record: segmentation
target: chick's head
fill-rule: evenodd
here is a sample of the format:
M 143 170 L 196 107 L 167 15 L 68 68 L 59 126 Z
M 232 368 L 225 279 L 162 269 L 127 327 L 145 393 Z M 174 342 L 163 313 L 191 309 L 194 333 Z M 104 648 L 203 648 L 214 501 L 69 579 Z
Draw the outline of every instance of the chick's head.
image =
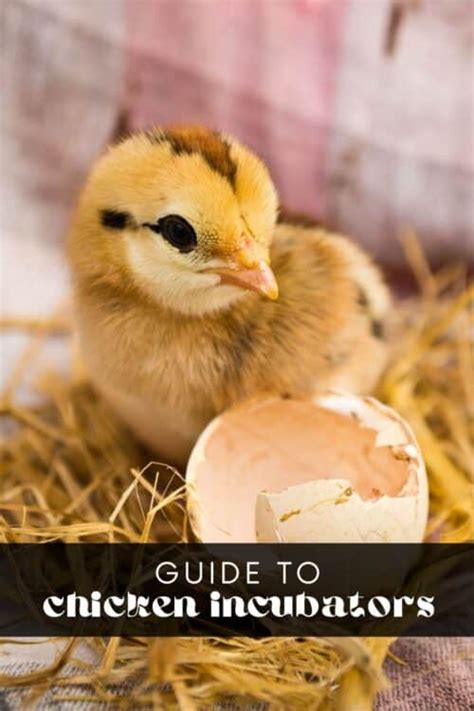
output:
M 230 137 L 199 127 L 159 129 L 135 135 L 114 146 L 98 161 L 89 178 L 80 201 L 71 235 L 70 252 L 76 274 L 87 281 L 110 282 L 117 286 L 131 284 L 164 306 L 187 314 L 199 314 L 222 309 L 251 290 L 272 298 L 277 298 L 277 285 L 269 263 L 269 250 L 277 215 L 277 195 L 267 169 L 253 153 Z

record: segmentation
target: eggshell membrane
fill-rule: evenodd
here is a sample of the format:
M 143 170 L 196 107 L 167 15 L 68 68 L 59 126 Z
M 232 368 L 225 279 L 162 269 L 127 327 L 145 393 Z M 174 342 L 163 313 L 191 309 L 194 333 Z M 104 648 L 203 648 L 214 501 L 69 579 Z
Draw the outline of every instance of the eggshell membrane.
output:
M 209 542 L 300 541 L 323 542 L 378 541 L 422 541 L 426 524 L 428 504 L 426 473 L 420 452 L 410 428 L 397 413 L 372 398 L 363 398 L 343 393 L 329 393 L 318 400 L 300 400 L 273 398 L 252 401 L 229 410 L 210 423 L 196 444 L 188 465 L 187 476 L 190 488 L 188 508 L 193 529 L 201 540 Z

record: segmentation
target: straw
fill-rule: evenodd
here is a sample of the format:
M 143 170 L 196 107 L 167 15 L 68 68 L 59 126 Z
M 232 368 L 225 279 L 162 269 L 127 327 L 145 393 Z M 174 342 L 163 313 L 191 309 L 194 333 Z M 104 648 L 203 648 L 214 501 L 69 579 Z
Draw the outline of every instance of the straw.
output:
M 185 507 L 186 485 L 181 475 L 167 466 L 151 461 L 148 453 L 136 443 L 89 384 L 75 361 L 69 380 L 49 372 L 35 386 L 43 400 L 41 405 L 22 405 L 16 397 L 40 348 L 50 337 L 71 339 L 68 323 L 55 317 L 48 321 L 2 317 L 0 327 L 32 333 L 32 339 L 0 401 L 0 415 L 10 423 L 2 447 L 1 469 L 0 540 L 4 542 L 90 541 L 186 541 L 189 534 Z M 271 709 L 370 709 L 376 692 L 384 685 L 382 666 L 393 639 L 274 638 L 257 640 L 202 638 L 157 639 L 115 638 L 105 643 L 102 639 L 89 640 L 102 661 L 97 665 L 74 660 L 74 675 L 61 675 L 76 646 L 70 642 L 58 660 L 40 672 L 0 679 L 1 686 L 29 686 L 38 694 L 52 688 L 55 700 L 101 700 L 116 708 L 202 709 L 230 699 L 240 703 L 267 702 Z M 444 541 L 462 541 L 473 537 L 473 420 L 474 412 L 472 330 L 473 287 L 468 288 L 464 268 L 458 265 L 432 273 L 413 232 L 406 230 L 402 239 L 408 261 L 419 283 L 419 295 L 397 303 L 391 320 L 392 358 L 376 394 L 409 421 L 424 452 L 430 483 L 430 519 L 428 533 Z

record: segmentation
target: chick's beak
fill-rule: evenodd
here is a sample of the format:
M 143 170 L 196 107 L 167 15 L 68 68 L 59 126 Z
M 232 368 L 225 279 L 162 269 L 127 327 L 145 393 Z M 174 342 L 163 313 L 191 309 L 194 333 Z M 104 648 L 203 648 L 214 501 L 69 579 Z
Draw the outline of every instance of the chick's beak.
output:
M 246 247 L 237 251 L 234 255 L 228 266 L 208 270 L 221 276 L 221 283 L 235 285 L 248 290 L 254 291 L 263 295 L 272 300 L 278 299 L 278 286 L 273 272 L 266 260 L 257 257 L 254 250 Z

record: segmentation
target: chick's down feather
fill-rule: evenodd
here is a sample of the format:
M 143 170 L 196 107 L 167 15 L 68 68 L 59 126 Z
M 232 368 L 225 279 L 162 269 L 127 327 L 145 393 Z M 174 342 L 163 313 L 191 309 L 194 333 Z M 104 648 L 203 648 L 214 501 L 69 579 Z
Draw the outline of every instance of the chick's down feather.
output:
M 71 233 L 69 253 L 74 281 L 76 319 L 82 353 L 94 382 L 120 416 L 162 459 L 183 467 L 196 438 L 212 417 L 242 399 L 265 393 L 297 397 L 340 387 L 360 394 L 372 390 L 385 364 L 387 347 L 384 336 L 384 322 L 390 299 L 379 272 L 366 254 L 350 240 L 322 229 L 276 222 L 276 194 L 266 168 L 253 154 L 231 138 L 201 129 L 156 130 L 150 137 L 139 135 L 112 149 L 93 172 L 80 201 Z M 277 282 L 280 297 L 274 299 Z

